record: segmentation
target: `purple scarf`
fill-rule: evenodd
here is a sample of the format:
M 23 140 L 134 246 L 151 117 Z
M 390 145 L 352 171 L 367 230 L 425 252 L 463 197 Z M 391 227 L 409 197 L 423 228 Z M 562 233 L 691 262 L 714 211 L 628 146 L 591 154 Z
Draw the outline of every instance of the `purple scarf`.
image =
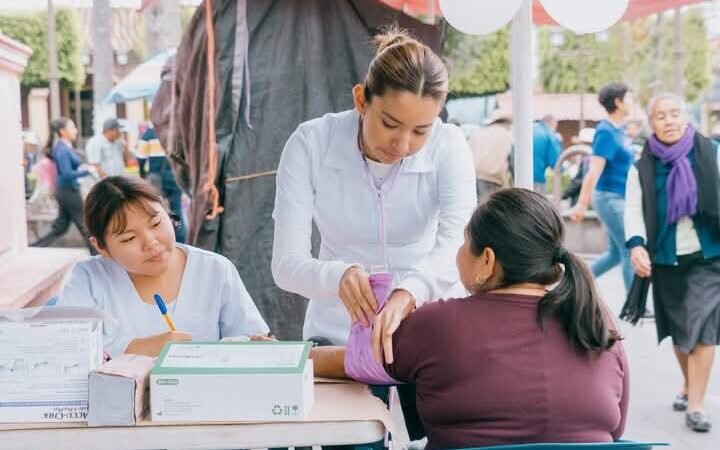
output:
M 667 203 L 667 224 L 676 224 L 684 216 L 693 217 L 697 212 L 698 199 L 697 192 L 697 182 L 691 165 L 688 156 L 694 145 L 695 129 L 689 124 L 681 139 L 669 146 L 659 141 L 654 133 L 649 140 L 649 147 L 650 153 L 660 160 L 664 164 L 671 164 L 671 169 L 666 183 Z

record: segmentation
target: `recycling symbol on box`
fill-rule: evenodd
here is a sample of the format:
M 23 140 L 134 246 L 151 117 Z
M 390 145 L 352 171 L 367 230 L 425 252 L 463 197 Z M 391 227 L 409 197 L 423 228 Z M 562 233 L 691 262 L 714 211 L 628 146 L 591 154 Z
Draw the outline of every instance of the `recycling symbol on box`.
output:
M 272 411 L 273 415 L 277 416 L 282 414 L 282 407 L 279 405 L 274 405 L 274 408 L 273 406 Z

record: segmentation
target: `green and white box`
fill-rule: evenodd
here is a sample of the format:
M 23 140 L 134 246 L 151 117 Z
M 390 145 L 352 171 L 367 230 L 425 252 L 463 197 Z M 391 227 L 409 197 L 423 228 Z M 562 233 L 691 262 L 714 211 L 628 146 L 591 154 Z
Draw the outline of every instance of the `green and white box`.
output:
M 186 421 L 190 422 L 219 421 L 229 422 L 240 421 L 301 421 L 307 417 L 314 403 L 314 382 L 312 361 L 308 357 L 311 346 L 310 342 L 172 342 L 165 345 L 150 374 L 151 417 L 153 421 Z

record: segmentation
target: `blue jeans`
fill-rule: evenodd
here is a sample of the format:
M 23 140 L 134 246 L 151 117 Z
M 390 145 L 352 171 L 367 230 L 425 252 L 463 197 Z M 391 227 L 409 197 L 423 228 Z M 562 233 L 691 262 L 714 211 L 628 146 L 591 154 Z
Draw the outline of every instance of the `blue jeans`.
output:
M 597 278 L 618 264 L 622 265 L 623 280 L 627 291 L 629 290 L 632 282 L 634 272 L 630 262 L 629 253 L 625 246 L 624 217 L 624 210 L 625 202 L 624 197 L 616 193 L 604 191 L 595 191 L 592 198 L 593 206 L 600 220 L 606 229 L 608 238 L 608 250 L 592 263 L 591 268 L 593 276 Z

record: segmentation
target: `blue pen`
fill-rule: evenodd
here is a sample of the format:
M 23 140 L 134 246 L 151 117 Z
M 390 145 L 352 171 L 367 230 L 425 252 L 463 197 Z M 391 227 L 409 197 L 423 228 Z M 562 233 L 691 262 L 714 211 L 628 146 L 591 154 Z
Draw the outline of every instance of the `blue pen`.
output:
M 167 308 L 162 298 L 159 294 L 154 294 L 154 298 L 157 305 L 160 311 L 168 325 L 171 331 L 176 331 L 175 325 L 167 312 Z

